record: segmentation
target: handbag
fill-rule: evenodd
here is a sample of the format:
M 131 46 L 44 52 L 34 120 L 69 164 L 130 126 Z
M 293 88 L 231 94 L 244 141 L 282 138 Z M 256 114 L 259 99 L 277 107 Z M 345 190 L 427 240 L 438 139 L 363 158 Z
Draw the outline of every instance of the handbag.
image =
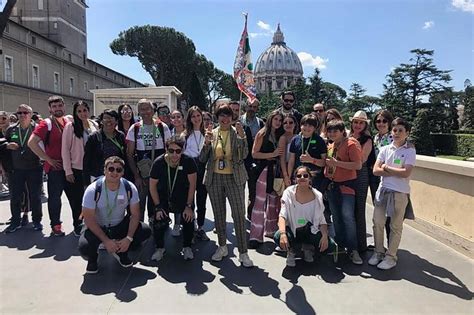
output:
M 273 180 L 273 189 L 278 196 L 282 196 L 284 191 L 286 187 L 283 178 L 281 178 L 281 170 L 279 165 L 278 164 L 276 165 L 275 176 Z
M 151 159 L 147 158 L 144 158 L 136 163 L 138 169 L 141 177 L 145 179 L 150 177 L 150 174 L 152 166 L 153 163 Z

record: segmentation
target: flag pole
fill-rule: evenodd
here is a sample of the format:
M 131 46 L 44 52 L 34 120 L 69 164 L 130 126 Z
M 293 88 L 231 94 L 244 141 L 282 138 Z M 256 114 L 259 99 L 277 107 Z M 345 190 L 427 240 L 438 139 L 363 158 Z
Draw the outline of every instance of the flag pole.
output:
M 241 114 L 242 100 L 242 96 L 243 92 L 239 89 L 240 93 L 239 106 L 239 119 L 240 121 Z M 242 12 L 243 17 L 244 15 L 245 21 L 245 28 L 247 28 L 247 23 L 248 13 L 246 12 Z

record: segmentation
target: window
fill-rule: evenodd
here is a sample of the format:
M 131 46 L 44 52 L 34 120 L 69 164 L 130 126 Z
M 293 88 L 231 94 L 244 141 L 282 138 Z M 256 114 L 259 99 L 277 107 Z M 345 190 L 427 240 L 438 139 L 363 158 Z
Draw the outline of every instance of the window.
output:
M 74 78 L 70 78 L 69 83 L 69 94 L 72 95 L 74 94 Z
M 5 74 L 5 81 L 9 82 L 13 82 L 14 78 L 13 73 L 13 58 L 8 56 L 5 56 L 4 62 Z
M 38 10 L 43 10 L 43 0 L 38 0 Z
M 55 72 L 54 73 L 54 92 L 60 93 L 60 78 L 59 73 Z
M 56 22 L 53 23 L 53 28 L 56 29 L 58 28 L 58 23 Z
M 5 32 L 8 33 L 9 33 L 9 24 L 7 23 L 5 27 Z
M 108 71 L 105 71 L 105 75 L 107 78 L 108 74 Z
M 39 67 L 37 65 L 33 65 L 32 68 L 32 87 L 35 88 L 39 88 Z
M 68 58 L 69 62 L 72 62 L 72 56 L 70 52 L 68 55 Z
M 87 94 L 88 90 L 88 82 L 86 81 L 84 81 L 84 92 L 86 92 Z
M 95 67 L 95 71 L 97 74 L 98 70 L 98 67 L 96 65 Z
M 83 53 L 83 64 L 86 65 L 86 55 L 87 54 Z
M 36 37 L 35 36 L 31 36 L 31 45 L 36 46 Z
M 114 80 L 116 80 L 116 75 L 114 73 Z
M 96 85 L 95 88 L 98 89 L 99 89 L 99 85 Z

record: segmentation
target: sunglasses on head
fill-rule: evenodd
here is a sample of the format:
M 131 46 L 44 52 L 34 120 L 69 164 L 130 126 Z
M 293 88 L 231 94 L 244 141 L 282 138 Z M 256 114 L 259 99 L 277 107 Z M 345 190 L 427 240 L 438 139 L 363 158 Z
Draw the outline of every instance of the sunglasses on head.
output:
M 15 113 L 18 115 L 27 115 L 30 113 L 27 111 L 19 111 Z
M 309 178 L 309 174 L 305 173 L 306 174 L 298 174 L 297 173 L 296 178 L 305 178 L 305 179 Z
M 123 168 L 122 167 L 118 167 L 110 166 L 107 169 L 108 171 L 112 173 L 114 172 L 121 173 L 123 172 Z
M 376 123 L 387 123 L 389 122 L 385 119 L 378 119 L 377 118 Z
M 167 151 L 169 153 L 174 154 L 172 153 L 180 154 L 182 153 L 182 149 L 176 149 L 168 148 Z

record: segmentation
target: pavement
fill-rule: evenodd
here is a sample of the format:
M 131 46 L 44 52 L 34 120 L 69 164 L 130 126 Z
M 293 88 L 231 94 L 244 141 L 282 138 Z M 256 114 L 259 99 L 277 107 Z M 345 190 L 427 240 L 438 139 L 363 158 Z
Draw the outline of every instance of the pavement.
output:
M 335 265 L 330 256 L 318 257 L 313 264 L 298 260 L 295 268 L 286 267 L 284 256 L 274 252 L 274 245 L 270 238 L 257 250 L 250 250 L 249 255 L 257 267 L 248 269 L 240 266 L 229 210 L 228 220 L 229 257 L 216 264 L 209 259 L 216 248 L 217 236 L 211 232 L 213 227 L 211 208 L 208 201 L 208 214 L 205 227 L 211 240 L 194 245 L 195 260 L 185 262 L 180 255 L 181 238 L 172 237 L 169 230 L 166 235 L 166 255 L 160 263 L 149 261 L 154 249 L 152 239 L 141 249 L 129 255 L 137 262 L 132 268 L 124 269 L 105 251 L 100 251 L 98 275 L 85 275 L 86 262 L 77 254 L 77 239 L 72 232 L 71 213 L 67 200 L 63 197 L 62 217 L 67 235 L 63 237 L 49 237 L 47 205 L 43 204 L 45 230 L 35 233 L 30 225 L 12 234 L 0 233 L 0 314 L 147 314 L 181 314 L 194 313 L 217 314 L 445 314 L 474 314 L 474 261 L 405 224 L 396 269 L 381 271 L 367 264 L 371 251 L 363 253 L 364 266 L 353 265 L 344 254 Z M 9 200 L 0 202 L 0 222 L 6 222 L 10 218 Z M 373 209 L 368 205 L 368 228 Z M 368 243 L 373 243 L 369 230 Z M 7 226 L 1 224 L 0 232 Z

